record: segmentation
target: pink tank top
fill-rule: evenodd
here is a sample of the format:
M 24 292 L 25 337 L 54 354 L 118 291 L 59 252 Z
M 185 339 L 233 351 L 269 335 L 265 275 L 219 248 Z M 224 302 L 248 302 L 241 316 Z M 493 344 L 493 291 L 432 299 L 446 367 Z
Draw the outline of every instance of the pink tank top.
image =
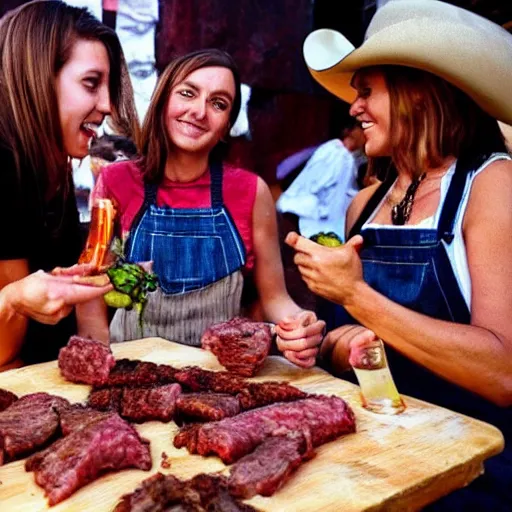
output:
M 134 161 L 123 161 L 108 166 L 103 169 L 95 186 L 93 197 L 103 197 L 112 199 L 117 209 L 123 233 L 127 233 L 130 229 L 133 222 L 144 201 L 144 188 L 140 169 Z M 254 265 L 254 258 L 252 228 L 252 217 L 256 194 L 258 176 L 246 170 L 224 165 L 223 182 L 223 200 L 235 223 L 245 246 L 247 257 L 245 269 L 250 271 Z M 175 208 L 202 208 L 211 206 L 210 187 L 210 174 L 208 171 L 195 181 L 185 183 L 175 182 L 165 178 L 158 190 L 157 197 L 157 205 Z

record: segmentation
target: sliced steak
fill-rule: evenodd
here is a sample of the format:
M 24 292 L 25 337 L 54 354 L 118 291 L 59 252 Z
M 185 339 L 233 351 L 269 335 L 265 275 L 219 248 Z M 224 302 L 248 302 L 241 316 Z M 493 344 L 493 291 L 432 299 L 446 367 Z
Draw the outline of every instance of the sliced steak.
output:
M 279 402 L 288 402 L 306 398 L 308 394 L 297 388 L 285 382 L 267 381 L 269 382 L 248 383 L 246 388 L 242 389 L 237 396 L 239 398 L 242 409 L 247 410 Z
M 227 394 L 213 393 L 190 393 L 181 395 L 177 400 L 176 404 L 177 410 L 180 416 L 201 421 L 215 421 L 238 414 L 240 411 L 240 402 L 237 398 Z
M 298 436 L 280 436 L 268 438 L 251 453 L 243 457 L 230 468 L 229 484 L 229 491 L 232 495 L 246 500 L 258 494 L 265 496 L 271 496 L 282 486 L 292 473 L 301 463 L 303 459 L 304 441 Z
M 176 382 L 173 375 L 179 370 L 169 365 L 160 364 L 158 365 L 154 363 L 136 360 L 125 359 L 121 359 L 116 361 L 115 365 L 110 372 L 108 379 L 103 385 L 104 387 L 129 386 L 139 387 L 157 384 L 166 384 Z
M 110 411 L 119 412 L 121 407 L 121 403 L 123 388 L 103 388 L 101 389 L 93 389 L 89 394 L 87 403 L 89 407 L 102 411 Z
M 263 364 L 270 351 L 272 336 L 271 330 L 268 324 L 261 322 L 255 322 L 245 318 L 236 317 L 228 321 L 215 324 L 208 328 L 203 334 L 201 340 L 201 346 L 215 354 L 220 363 L 231 372 L 248 377 L 255 375 Z
M 135 422 L 143 422 L 153 420 L 157 420 L 167 422 L 171 420 L 174 414 L 177 399 L 181 392 L 181 387 L 178 383 L 164 385 L 147 388 L 123 388 L 121 403 L 121 416 Z
M 191 454 L 197 453 L 197 436 L 202 424 L 198 423 L 188 424 L 181 428 L 179 432 L 175 437 L 173 441 L 173 445 L 177 448 L 187 447 L 187 449 Z
M 44 489 L 49 505 L 52 506 L 62 501 L 106 471 L 115 471 L 130 467 L 146 470 L 151 469 L 151 457 L 149 449 L 149 442 L 141 439 L 133 427 L 117 415 L 113 414 L 102 420 L 95 421 L 59 440 L 49 447 L 26 460 L 25 467 L 26 471 L 35 471 L 35 482 Z
M 247 386 L 246 380 L 230 372 L 217 372 L 206 370 L 196 366 L 190 366 L 182 369 L 175 374 L 175 380 L 193 391 L 208 391 L 235 395 Z
M 145 480 L 141 484 L 133 493 L 124 496 L 113 512 L 254 512 L 254 508 L 238 501 L 229 494 L 225 477 L 207 474 L 200 474 L 189 480 L 182 481 L 171 475 L 165 475 L 159 473 Z
M 66 436 L 85 427 L 91 423 L 105 419 L 110 413 L 96 410 L 81 404 L 74 404 L 70 406 L 58 408 L 58 412 L 62 434 Z
M 68 380 L 75 383 L 81 383 L 93 385 L 102 385 L 107 381 L 111 369 L 115 364 L 115 360 L 110 348 L 98 341 L 83 338 L 76 336 L 72 336 L 67 345 L 60 350 L 58 360 L 58 364 L 62 375 Z
M 19 398 L 16 395 L 10 391 L 4 389 L 0 389 L 0 412 L 6 409 Z
M 57 408 L 68 406 L 69 402 L 63 398 L 45 393 L 34 393 L 22 397 L 5 410 L 0 413 L 0 464 L 25 456 L 44 446 L 59 434 L 59 417 L 56 411 Z
M 352 411 L 345 401 L 337 397 L 318 396 L 289 403 L 279 403 L 245 412 L 231 418 L 227 418 L 220 421 L 205 424 L 196 430 L 188 431 L 186 444 L 190 452 L 190 446 L 196 449 L 192 452 L 202 455 L 217 454 L 223 462 L 229 464 L 251 452 L 267 437 L 295 432 L 304 433 L 305 436 L 310 436 L 312 445 L 317 446 L 343 435 L 355 431 L 355 418 Z M 179 439 L 182 446 L 185 439 Z

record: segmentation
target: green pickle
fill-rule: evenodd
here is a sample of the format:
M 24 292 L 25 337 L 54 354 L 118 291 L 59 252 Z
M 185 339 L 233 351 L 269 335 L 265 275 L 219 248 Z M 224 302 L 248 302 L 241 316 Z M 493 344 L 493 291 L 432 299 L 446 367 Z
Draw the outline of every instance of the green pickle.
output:
M 332 232 L 320 232 L 311 236 L 309 239 L 321 245 L 329 247 L 338 247 L 344 244 L 343 243 L 336 233 Z
M 133 304 L 132 298 L 128 294 L 115 290 L 113 290 L 104 295 L 105 303 L 109 306 L 115 308 L 131 308 Z

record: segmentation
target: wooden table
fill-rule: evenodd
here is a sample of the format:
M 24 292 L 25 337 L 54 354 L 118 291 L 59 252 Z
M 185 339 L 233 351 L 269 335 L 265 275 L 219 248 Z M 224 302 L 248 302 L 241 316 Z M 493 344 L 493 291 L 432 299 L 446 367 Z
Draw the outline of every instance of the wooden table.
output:
M 361 407 L 358 387 L 336 378 L 319 369 L 301 370 L 279 357 L 270 357 L 255 380 L 284 379 L 309 392 L 337 395 L 347 400 L 354 409 L 357 420 L 357 432 L 320 447 L 315 458 L 303 464 L 282 489 L 270 498 L 257 496 L 247 502 L 261 510 L 276 512 L 391 510 L 415 510 L 449 492 L 470 482 L 481 473 L 483 460 L 503 450 L 503 436 L 492 426 L 433 405 L 406 397 L 407 410 L 399 416 L 386 416 L 370 413 Z M 149 422 L 136 427 L 141 435 L 150 439 L 153 464 L 152 471 L 129 470 L 107 475 L 81 489 L 68 499 L 51 509 L 57 512 L 111 511 L 122 494 L 130 492 L 144 479 L 158 471 L 188 478 L 200 472 L 222 471 L 226 466 L 217 458 L 191 455 L 184 449 L 176 450 L 171 443 L 178 429 L 174 423 Z M 85 400 L 89 390 L 88 386 L 70 384 L 61 377 L 55 361 L 0 373 L 0 386 L 21 395 L 32 392 L 43 391 L 62 396 L 74 402 Z M 209 352 L 157 339 L 148 339 L 114 345 L 113 351 L 117 358 L 126 357 L 181 367 L 193 364 L 214 370 L 222 368 Z M 24 472 L 22 460 L 0 467 L 0 503 L 3 511 L 20 512 L 48 510 L 42 489 L 35 484 L 33 474 Z M 162 452 L 166 453 L 171 464 L 169 469 L 160 468 Z

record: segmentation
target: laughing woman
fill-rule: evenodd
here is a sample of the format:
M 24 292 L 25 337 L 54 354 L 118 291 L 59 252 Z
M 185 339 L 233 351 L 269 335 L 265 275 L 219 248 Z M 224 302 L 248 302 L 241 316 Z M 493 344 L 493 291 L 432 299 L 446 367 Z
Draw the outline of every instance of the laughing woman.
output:
M 129 233 L 125 251 L 130 261 L 154 261 L 154 270 L 159 277 L 161 289 L 150 296 L 144 315 L 145 335 L 158 336 L 192 345 L 198 345 L 203 331 L 213 323 L 227 320 L 240 313 L 244 273 L 252 272 L 267 319 L 277 323 L 278 345 L 288 359 L 301 366 L 310 366 L 314 364 L 324 325 L 312 312 L 301 310 L 286 293 L 278 245 L 275 207 L 268 188 L 262 179 L 249 172 L 222 164 L 220 150 L 240 109 L 240 81 L 236 67 L 230 56 L 218 50 L 203 50 L 178 58 L 169 65 L 159 80 L 143 126 L 141 148 L 142 159 L 138 162 L 124 162 L 110 166 L 102 173 L 94 194 L 113 199 L 120 213 L 122 228 Z M 112 341 L 122 341 L 140 337 L 136 312 L 117 311 L 110 327 Z
M 508 510 L 512 501 L 512 326 L 510 319 L 512 300 L 512 162 L 495 118 L 510 124 L 512 116 L 509 85 L 512 81 L 512 35 L 487 20 L 443 2 L 420 0 L 391 1 L 375 13 L 363 45 L 355 50 L 342 35 L 333 31 L 316 31 L 305 41 L 304 54 L 312 74 L 324 87 L 352 104 L 350 113 L 361 122 L 366 138 L 365 150 L 371 166 L 383 160 L 391 163 L 386 181 L 359 192 L 350 207 L 347 219 L 349 239 L 345 247 L 334 249 L 322 248 L 292 233 L 287 240 L 297 251 L 295 260 L 310 289 L 340 305 L 337 328 L 329 333 L 320 350 L 336 373 L 347 369 L 350 345 L 379 338 L 385 340 L 391 370 L 401 392 L 492 423 L 502 430 L 506 440 L 505 452 L 487 462 L 485 475 L 466 488 L 434 505 L 437 510 Z
M 57 1 L 39 1 L 26 4 L 4 16 L 0 21 L 0 188 L 2 196 L 0 202 L 0 367 L 20 357 L 25 364 L 55 359 L 59 349 L 77 329 L 73 307 L 105 294 L 109 287 L 94 287 L 77 284 L 72 275 L 53 275 L 46 273 L 56 267 L 68 267 L 77 262 L 81 250 L 79 225 L 69 162 L 70 157 L 83 158 L 88 153 L 88 144 L 95 129 L 110 112 L 120 131 L 136 137 L 136 119 L 131 89 L 119 42 L 114 32 L 103 25 L 85 10 L 72 7 Z M 86 272 L 87 268 L 79 267 L 71 272 Z M 133 119 L 133 126 L 120 120 Z

